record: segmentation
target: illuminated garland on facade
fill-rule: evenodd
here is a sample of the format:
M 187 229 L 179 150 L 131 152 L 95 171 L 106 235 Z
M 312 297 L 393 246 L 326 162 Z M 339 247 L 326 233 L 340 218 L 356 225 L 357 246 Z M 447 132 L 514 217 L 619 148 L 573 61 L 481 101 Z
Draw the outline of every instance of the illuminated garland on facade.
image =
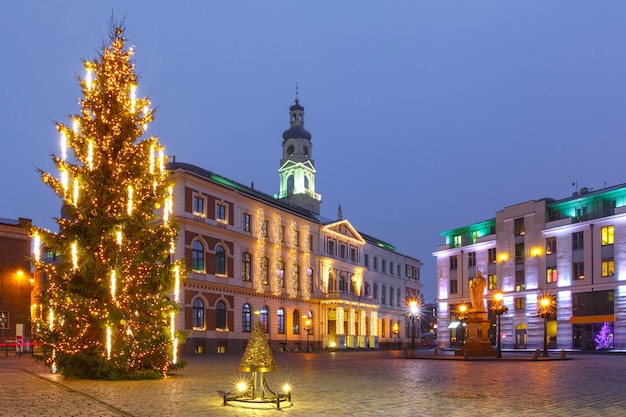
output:
M 311 251 L 309 238 L 310 232 L 309 225 L 304 225 L 303 230 L 304 244 L 302 245 L 303 249 L 301 258 L 302 260 L 301 265 L 303 265 L 305 269 L 305 272 L 303 280 L 303 284 L 301 288 L 301 292 L 302 296 L 305 300 L 309 299 L 311 295 L 310 293 L 312 276 L 311 277 L 312 270 L 310 264 L 310 251 Z
M 271 290 L 274 295 L 281 295 L 284 277 L 284 264 L 282 260 L 282 238 L 281 234 L 282 230 L 282 221 L 280 215 L 274 212 L 272 219 L 272 229 L 273 251 L 272 267 L 270 271 L 270 286 Z M 280 269 L 282 265 L 283 269 Z
M 257 233 L 256 252 L 255 263 L 256 269 L 256 273 L 253 273 L 253 285 L 258 293 L 264 293 L 264 288 L 263 277 L 267 277 L 267 265 L 264 261 L 265 255 L 265 242 L 267 237 L 265 235 L 267 231 L 264 230 L 265 219 L 263 208 L 258 208 L 256 215 L 256 229 Z
M 292 297 L 296 297 L 298 293 L 299 277 L 299 271 L 297 255 L 298 251 L 298 242 L 297 223 L 292 219 L 288 224 L 287 234 L 288 238 L 288 247 L 287 264 L 289 273 L 287 279 L 289 295 Z

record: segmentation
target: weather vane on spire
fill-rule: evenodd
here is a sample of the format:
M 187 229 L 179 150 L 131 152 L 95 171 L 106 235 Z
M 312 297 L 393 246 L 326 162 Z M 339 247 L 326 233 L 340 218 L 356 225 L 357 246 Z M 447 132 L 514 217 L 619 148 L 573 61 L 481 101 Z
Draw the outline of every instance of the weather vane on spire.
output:
M 299 87 L 297 81 L 296 84 L 296 95 L 295 102 L 298 103 L 299 101 L 298 95 L 299 91 Z

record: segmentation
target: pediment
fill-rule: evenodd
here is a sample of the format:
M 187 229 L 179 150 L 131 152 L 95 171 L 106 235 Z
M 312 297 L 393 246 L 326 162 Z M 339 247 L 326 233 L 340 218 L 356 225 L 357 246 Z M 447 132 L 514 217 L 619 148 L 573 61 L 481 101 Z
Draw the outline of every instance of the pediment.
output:
M 365 241 L 355 228 L 352 226 L 348 220 L 342 220 L 329 224 L 328 224 L 322 228 L 322 233 L 327 235 L 332 236 L 339 240 L 347 241 L 356 245 L 364 245 Z

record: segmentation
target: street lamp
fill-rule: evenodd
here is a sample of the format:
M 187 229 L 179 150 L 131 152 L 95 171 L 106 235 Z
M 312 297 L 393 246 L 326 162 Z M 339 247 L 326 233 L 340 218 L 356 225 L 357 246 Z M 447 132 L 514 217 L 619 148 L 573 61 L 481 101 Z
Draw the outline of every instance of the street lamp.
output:
M 502 358 L 501 341 L 501 315 L 508 312 L 508 308 L 503 305 L 503 301 L 504 295 L 503 293 L 498 291 L 498 292 L 494 293 L 493 296 L 494 305 L 492 309 L 493 309 L 497 317 L 497 349 L 496 358 Z
M 543 318 L 544 324 L 543 347 L 543 356 L 548 358 L 548 347 L 547 326 L 548 318 L 551 317 L 554 312 L 554 300 L 552 296 L 548 295 L 542 295 L 538 300 L 538 307 L 537 316 Z
M 301 317 L 305 319 L 305 329 L 304 329 L 307 333 L 307 346 L 306 350 L 307 352 L 310 351 L 309 340 L 310 333 L 311 329 L 311 319 L 307 316 L 305 315 Z
M 416 321 L 419 317 L 419 305 L 417 301 L 415 300 L 410 300 L 408 304 L 409 310 L 409 314 L 411 319 L 412 325 L 411 324 L 412 334 L 412 350 L 415 350 L 415 336 L 416 332 L 415 323 Z
M 469 306 L 467 303 L 463 303 L 457 306 L 457 314 L 460 322 L 461 332 L 461 346 L 462 348 L 464 344 L 465 328 L 464 321 L 467 317 L 467 315 L 469 311 Z
M 394 342 L 394 349 L 397 348 L 397 344 L 398 328 L 398 324 L 397 322 L 393 324 Z

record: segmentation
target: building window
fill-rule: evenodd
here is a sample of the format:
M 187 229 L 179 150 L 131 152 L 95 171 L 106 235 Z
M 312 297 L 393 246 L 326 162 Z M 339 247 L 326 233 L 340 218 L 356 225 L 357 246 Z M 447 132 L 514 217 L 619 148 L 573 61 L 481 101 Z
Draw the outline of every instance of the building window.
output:
M 472 231 L 471 234 L 471 240 L 472 244 L 475 244 L 480 236 L 478 231 Z
M 199 240 L 195 240 L 192 244 L 192 270 L 199 272 L 205 272 L 205 253 L 203 244 Z
M 243 212 L 242 219 L 242 227 L 243 231 L 250 232 L 251 232 L 251 218 L 250 214 L 244 213 Z
M 357 260 L 356 253 L 356 249 L 354 248 L 350 248 L 350 261 L 352 262 L 356 262 Z
M 313 235 L 309 235 L 308 239 L 309 245 L 309 251 L 314 251 L 314 239 Z
M 476 252 L 472 252 L 468 253 L 468 266 L 471 267 L 476 266 Z
M 453 246 L 454 248 L 461 247 L 462 245 L 462 236 L 460 235 L 457 235 L 453 236 Z
M 521 297 L 519 298 L 515 298 L 515 309 L 518 310 L 522 310 L 526 308 L 526 301 L 525 297 Z
M 373 297 L 376 301 L 378 298 L 378 285 L 379 284 L 375 283 L 373 285 Z
M 267 220 L 264 220 L 261 227 L 261 236 L 263 237 L 267 237 L 268 235 L 268 233 L 269 225 Z
M 525 273 L 524 269 L 519 271 L 515 271 L 515 290 L 518 291 L 524 291 L 525 289 Z
M 222 223 L 226 223 L 226 206 L 222 204 L 218 203 L 217 205 L 216 203 L 216 220 L 222 222 Z
M 519 243 L 515 244 L 515 262 L 518 263 L 523 263 L 525 260 L 525 252 L 524 243 Z
M 393 299 L 394 293 L 394 289 L 391 287 L 389 287 L 389 305 L 392 306 L 393 306 L 394 302 Z
M 386 272 L 386 261 L 384 258 L 381 262 L 381 266 L 382 272 Z
M 601 232 L 602 236 L 601 240 L 603 246 L 608 245 L 613 245 L 614 243 L 614 226 L 610 225 L 612 226 L 608 226 L 602 227 Z
M 327 253 L 330 255 L 334 255 L 335 253 L 335 242 L 332 240 L 328 240 L 327 245 Z
M 558 279 L 557 274 L 557 268 L 554 266 L 550 267 L 547 267 L 546 274 L 546 282 L 549 283 L 556 283 Z
M 602 259 L 602 275 L 603 277 L 614 276 L 614 258 L 606 258 Z
M 392 276 L 394 272 L 394 264 L 395 263 L 391 262 L 389 264 L 389 272 Z
M 284 263 L 281 259 L 278 263 L 278 268 L 277 273 L 279 278 L 282 283 L 282 288 L 285 288 L 286 286 L 285 280 L 284 277 Z
M 405 268 L 405 272 L 406 278 L 412 278 L 412 268 L 411 266 L 407 264 Z
M 299 310 L 294 310 L 293 313 L 293 320 L 292 333 L 295 334 L 300 334 L 300 328 L 299 324 L 300 320 L 300 315 Z
M 346 289 L 346 281 L 345 276 L 342 272 L 339 276 L 339 291 L 345 291 Z
M 285 334 L 285 312 L 283 308 L 279 308 L 277 311 L 277 333 L 280 334 Z
M 224 248 L 218 244 L 215 249 L 215 275 L 226 275 L 226 254 Z
M 546 254 L 551 254 L 556 253 L 557 249 L 557 246 L 556 237 L 550 237 L 546 238 Z
M 496 252 L 496 248 L 491 248 L 489 249 L 488 250 L 488 263 L 496 263 L 497 257 Z
M 522 236 L 525 234 L 524 219 L 525 218 L 519 218 L 514 220 L 514 232 L 515 236 Z
M 249 304 L 244 304 L 242 310 L 242 331 L 245 332 L 251 332 L 251 308 Z
M 260 259 L 260 266 L 261 270 L 260 273 L 261 281 L 263 285 L 267 285 L 268 283 L 268 260 L 265 256 Z
M 216 328 L 221 329 L 227 329 L 226 311 L 226 307 L 224 302 L 222 300 L 218 300 L 216 304 Z
M 364 257 L 364 266 L 368 268 L 369 268 L 369 254 L 365 254 Z
M 450 280 L 450 294 L 457 294 L 458 290 L 458 282 L 455 278 L 454 280 Z
M 582 231 L 578 232 L 572 233 L 572 248 L 575 249 L 583 249 L 584 247 L 584 232 Z
M 205 328 L 204 302 L 199 298 L 195 298 L 192 303 L 192 326 L 194 330 L 204 330 Z
M 373 266 L 374 270 L 378 270 L 378 259 L 377 257 L 373 257 Z
M 269 333 L 269 311 L 267 307 L 263 306 L 260 310 L 260 323 L 265 333 Z
M 295 231 L 295 238 L 294 245 L 295 247 L 299 247 L 300 245 L 300 231 Z
M 250 253 L 244 252 L 242 254 L 242 272 L 241 270 L 242 276 L 242 280 L 246 282 L 251 282 L 252 280 L 252 256 Z
M 489 290 L 493 290 L 497 289 L 497 275 L 495 274 L 489 274 L 488 277 L 488 288 Z
M 574 280 L 582 280 L 585 278 L 584 271 L 584 262 L 574 262 L 572 268 L 572 275 Z
M 616 200 L 605 200 L 603 204 L 604 217 L 612 216 L 616 207 Z
M 285 241 L 285 226 L 283 225 L 282 224 L 279 228 L 279 241 L 284 243 Z
M 386 285 L 381 285 L 381 304 L 386 305 L 386 297 L 387 295 L 386 290 Z
M 397 290 L 396 302 L 396 306 L 398 307 L 401 307 L 401 290 L 399 287 Z
M 450 270 L 456 270 L 458 267 L 458 260 L 457 256 L 451 256 L 450 259 Z
M 345 259 L 346 259 L 346 246 L 344 244 L 340 244 L 339 247 L 340 254 L 340 258 Z
M 397 276 L 400 277 L 401 275 L 401 266 L 399 263 L 397 266 Z
M 193 214 L 196 216 L 202 217 L 206 217 L 205 202 L 205 198 L 199 195 L 195 194 L 193 196 L 193 208 L 192 206 Z
M 293 266 L 293 270 L 294 274 L 293 278 L 295 281 L 295 286 L 297 291 L 299 291 L 301 288 L 300 269 L 299 265 L 298 264 L 294 264 Z

